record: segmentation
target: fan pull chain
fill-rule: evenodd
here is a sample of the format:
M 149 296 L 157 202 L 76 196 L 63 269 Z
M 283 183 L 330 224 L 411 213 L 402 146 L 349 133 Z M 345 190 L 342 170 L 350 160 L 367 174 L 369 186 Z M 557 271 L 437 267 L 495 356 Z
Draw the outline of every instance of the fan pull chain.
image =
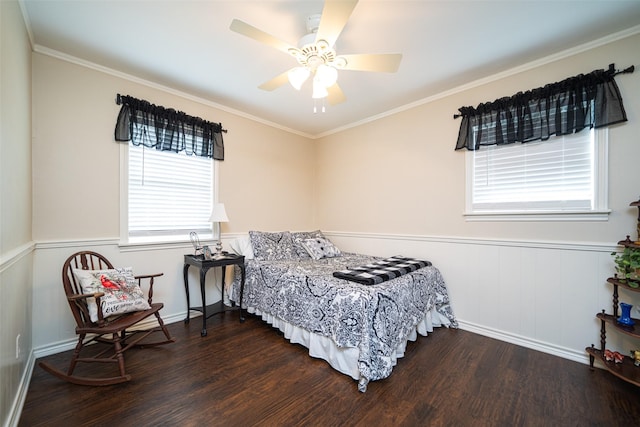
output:
M 321 112 L 324 113 L 326 112 L 325 101 L 324 103 L 325 98 L 322 98 L 322 101 Z M 317 112 L 317 101 L 318 100 L 314 99 L 313 113 L 316 114 Z

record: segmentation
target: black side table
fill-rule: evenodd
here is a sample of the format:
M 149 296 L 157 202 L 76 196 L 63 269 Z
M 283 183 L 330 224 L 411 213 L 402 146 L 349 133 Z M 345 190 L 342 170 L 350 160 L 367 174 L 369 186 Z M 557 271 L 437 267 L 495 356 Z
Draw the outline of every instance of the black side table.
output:
M 245 271 L 244 256 L 229 254 L 225 254 L 224 258 L 206 260 L 203 255 L 196 255 L 188 254 L 184 256 L 184 267 L 183 272 L 185 289 L 187 301 L 187 316 L 183 322 L 190 323 L 189 310 L 195 310 L 203 313 L 203 325 L 201 335 L 203 337 L 207 335 L 206 324 L 206 320 L 213 315 L 228 311 L 234 310 L 237 308 L 226 308 L 224 304 L 224 295 L 226 266 L 231 265 L 238 265 L 241 271 L 241 283 L 239 307 L 240 313 L 240 322 L 245 320 L 242 309 L 242 302 L 245 280 Z M 205 277 L 208 270 L 214 267 L 222 267 L 222 293 L 220 301 L 206 306 L 206 299 Z M 200 274 L 200 283 L 202 302 L 202 307 L 191 307 L 188 280 L 188 270 L 190 266 L 198 267 Z M 232 306 L 235 307 L 235 302 Z

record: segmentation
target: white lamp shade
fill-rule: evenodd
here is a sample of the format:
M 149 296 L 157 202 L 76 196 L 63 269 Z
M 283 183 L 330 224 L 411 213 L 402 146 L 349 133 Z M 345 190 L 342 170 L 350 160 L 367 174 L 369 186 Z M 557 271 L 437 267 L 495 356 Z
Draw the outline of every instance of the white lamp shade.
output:
M 333 86 L 337 82 L 338 73 L 337 69 L 331 66 L 324 64 L 322 64 L 317 67 L 315 78 L 317 78 L 322 85 L 326 88 Z
M 290 83 L 296 90 L 300 90 L 301 87 L 308 78 L 310 74 L 309 68 L 304 67 L 295 67 L 288 72 L 288 78 Z
M 317 78 L 313 78 L 313 90 L 312 97 L 313 99 L 317 99 L 324 98 L 328 96 L 328 93 L 326 88 Z
M 214 222 L 229 222 L 229 220 L 226 213 L 225 207 L 223 203 L 215 203 L 209 221 Z

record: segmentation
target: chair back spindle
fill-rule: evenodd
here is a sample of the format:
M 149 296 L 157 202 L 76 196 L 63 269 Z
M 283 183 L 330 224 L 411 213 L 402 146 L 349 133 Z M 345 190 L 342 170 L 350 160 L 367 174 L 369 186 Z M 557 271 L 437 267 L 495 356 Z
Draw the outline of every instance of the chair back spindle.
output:
M 68 297 L 74 295 L 79 295 L 83 293 L 81 286 L 79 282 L 73 273 L 73 269 L 92 270 L 104 270 L 113 268 L 112 264 L 102 255 L 91 251 L 81 251 L 69 257 L 64 264 L 62 270 L 62 279 L 65 293 Z M 79 299 L 72 300 L 68 299 L 69 305 L 75 320 L 78 327 L 83 327 L 89 324 L 93 323 L 88 314 L 88 307 L 85 299 L 77 300 Z

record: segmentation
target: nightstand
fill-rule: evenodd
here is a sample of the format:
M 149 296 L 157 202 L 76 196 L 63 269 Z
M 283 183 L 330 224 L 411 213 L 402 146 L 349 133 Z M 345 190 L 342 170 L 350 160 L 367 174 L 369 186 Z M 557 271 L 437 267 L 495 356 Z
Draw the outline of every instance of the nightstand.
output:
M 244 289 L 245 277 L 245 271 L 244 256 L 224 253 L 224 257 L 215 259 L 205 259 L 203 255 L 194 255 L 190 254 L 184 255 L 184 267 L 183 272 L 185 289 L 187 301 L 187 316 L 184 321 L 186 324 L 190 322 L 189 311 L 193 310 L 202 312 L 203 324 L 201 334 L 202 338 L 207 335 L 206 324 L 207 319 L 212 316 L 227 311 L 233 311 L 239 309 L 241 322 L 245 321 L 242 309 L 242 301 Z M 241 274 L 240 300 L 237 308 L 234 302 L 231 308 L 224 306 L 224 295 L 226 266 L 236 265 L 240 268 Z M 205 282 L 206 274 L 208 270 L 219 266 L 222 270 L 222 293 L 220 301 L 206 306 L 206 291 Z M 190 266 L 198 268 L 200 275 L 200 284 L 202 303 L 202 307 L 191 307 L 188 279 L 188 270 Z

